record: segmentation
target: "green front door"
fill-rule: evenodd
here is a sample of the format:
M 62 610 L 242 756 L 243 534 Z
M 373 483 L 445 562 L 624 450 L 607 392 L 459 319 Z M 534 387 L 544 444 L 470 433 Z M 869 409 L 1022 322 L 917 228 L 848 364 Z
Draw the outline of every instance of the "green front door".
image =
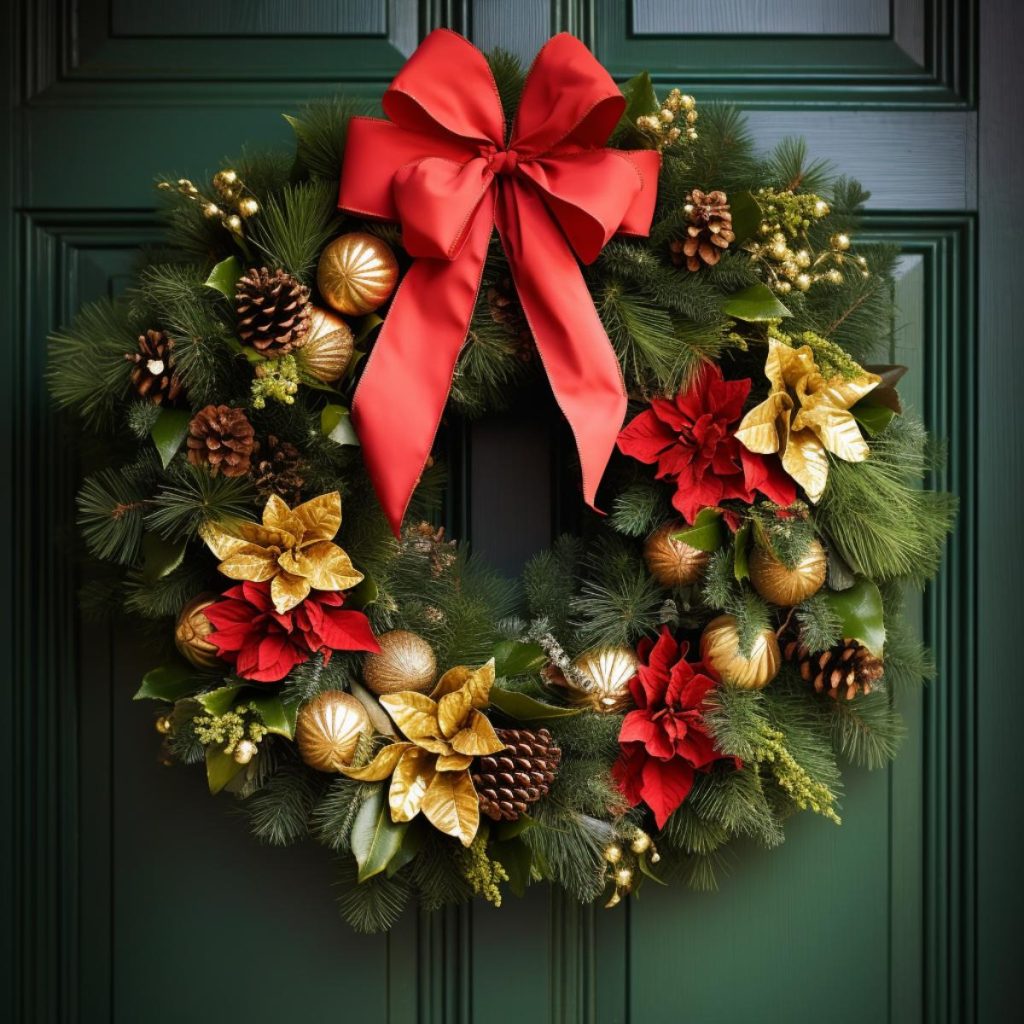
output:
M 1019 813 L 1006 778 L 1022 703 L 1012 596 L 1020 566 L 1011 382 L 1021 359 L 1012 346 L 1014 203 L 1012 40 L 1023 26 L 1011 0 L 991 0 L 979 18 L 970 0 L 359 0 L 223 3 L 195 0 L 19 0 L 9 12 L 3 179 L 11 207 L 3 213 L 5 280 L 4 403 L 12 460 L 2 491 L 11 579 L 2 626 L 9 659 L 0 740 L 13 828 L 5 839 L 4 897 L 13 923 L 0 950 L 10 983 L 0 985 L 12 1021 L 154 1022 L 214 1021 L 519 1022 L 928 1022 L 999 1021 L 1011 986 Z M 484 905 L 429 917 L 409 911 L 390 936 L 357 937 L 340 921 L 330 896 L 333 867 L 321 848 L 258 848 L 225 802 L 208 799 L 200 776 L 158 766 L 149 712 L 129 700 L 145 662 L 145 638 L 77 617 L 74 592 L 82 579 L 71 548 L 78 460 L 71 424 L 49 410 L 43 382 L 45 335 L 87 299 L 123 288 L 137 248 L 158 238 L 152 182 L 158 171 L 200 176 L 249 140 L 290 142 L 282 112 L 339 89 L 377 97 L 426 30 L 446 22 L 485 48 L 502 45 L 528 59 L 553 30 L 578 33 L 619 80 L 648 67 L 658 82 L 751 108 L 755 135 L 767 144 L 794 132 L 872 190 L 866 234 L 901 247 L 891 359 L 913 368 L 905 390 L 936 433 L 951 440 L 943 485 L 959 493 L 964 510 L 940 580 L 920 601 L 919 626 L 935 650 L 939 682 L 904 707 L 910 728 L 901 758 L 889 772 L 849 774 L 842 830 L 811 816 L 793 823 L 781 851 L 741 850 L 719 894 L 659 891 L 617 910 L 583 909 L 541 887 L 498 912 Z M 449 503 L 452 530 L 509 571 L 548 541 L 576 500 L 553 489 L 560 444 L 547 422 L 495 416 L 466 430 L 457 447 Z

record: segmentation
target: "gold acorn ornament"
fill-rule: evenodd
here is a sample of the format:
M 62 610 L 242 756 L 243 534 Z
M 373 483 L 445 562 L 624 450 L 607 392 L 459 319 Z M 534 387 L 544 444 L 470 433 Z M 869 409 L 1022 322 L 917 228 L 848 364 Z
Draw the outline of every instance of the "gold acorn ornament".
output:
M 343 235 L 329 243 L 321 255 L 317 273 L 317 285 L 323 297 L 332 308 L 345 315 L 362 316 L 375 310 L 389 298 L 397 284 L 398 266 L 394 253 L 385 242 L 368 233 L 356 232 Z
M 781 662 L 781 652 L 775 633 L 765 626 L 757 635 L 748 654 L 744 655 L 740 649 L 740 639 L 736 617 L 729 615 L 721 615 L 711 621 L 704 629 L 700 643 L 701 660 L 726 683 L 742 689 L 761 689 L 768 685 L 778 673 Z
M 750 581 L 757 593 L 766 600 L 779 606 L 790 607 L 799 604 L 819 591 L 825 582 L 827 573 L 827 557 L 824 547 L 816 540 L 812 540 L 803 556 L 791 567 L 786 565 L 767 547 L 755 546 L 749 561 Z
M 570 702 L 584 704 L 592 710 L 603 713 L 619 713 L 632 704 L 628 683 L 636 675 L 638 660 L 636 653 L 626 646 L 606 645 L 589 650 L 578 656 L 571 665 L 582 679 L 584 685 L 580 685 L 568 677 L 564 685 Z
M 202 593 L 193 598 L 184 606 L 179 614 L 175 628 L 175 644 L 179 652 L 189 663 L 198 668 L 215 668 L 223 664 L 217 653 L 217 647 L 207 639 L 213 631 L 213 626 L 206 617 L 205 610 L 218 599 L 218 595 L 210 593 Z
M 333 312 L 314 306 L 311 314 L 309 330 L 304 345 L 296 353 L 296 358 L 301 370 L 320 381 L 329 384 L 339 379 L 349 366 L 354 348 L 354 337 L 347 323 Z
M 368 654 L 364 658 L 363 674 L 366 685 L 376 695 L 385 695 L 406 691 L 427 692 L 432 689 L 437 676 L 436 658 L 433 650 L 427 642 L 417 634 L 404 630 L 393 630 L 377 637 L 381 652 Z
M 710 559 L 710 553 L 691 546 L 682 541 L 673 539 L 673 535 L 687 528 L 687 523 L 680 521 L 665 524 L 654 531 L 645 542 L 643 553 L 645 563 L 652 577 L 663 586 L 669 587 L 686 586 L 698 581 Z
M 361 736 L 372 731 L 370 719 L 360 700 L 345 692 L 332 690 L 323 692 L 302 706 L 296 720 L 295 736 L 300 755 L 308 766 L 322 772 L 337 772 L 351 764 Z

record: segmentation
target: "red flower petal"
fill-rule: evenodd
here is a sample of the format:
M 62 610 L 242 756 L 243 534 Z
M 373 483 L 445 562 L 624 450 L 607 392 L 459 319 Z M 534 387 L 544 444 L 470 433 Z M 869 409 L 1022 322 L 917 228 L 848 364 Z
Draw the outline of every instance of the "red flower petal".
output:
M 643 801 L 653 812 L 658 829 L 663 828 L 668 818 L 685 800 L 692 788 L 695 774 L 692 766 L 680 759 L 665 761 L 654 759 L 647 759 L 643 765 L 641 776 L 640 793 Z
M 326 646 L 336 650 L 346 650 L 380 652 L 380 647 L 373 633 L 366 615 L 358 611 L 328 611 L 324 614 L 322 630 Z
M 667 447 L 675 443 L 675 435 L 662 424 L 652 410 L 648 409 L 638 415 L 619 433 L 617 443 L 620 450 L 625 454 L 645 463 L 652 463 L 656 461 L 659 453 Z
M 784 470 L 778 457 L 773 455 L 766 456 L 750 452 L 742 446 L 740 452 L 746 486 L 750 491 L 757 490 L 777 504 L 785 507 L 791 505 L 796 499 L 796 485 Z

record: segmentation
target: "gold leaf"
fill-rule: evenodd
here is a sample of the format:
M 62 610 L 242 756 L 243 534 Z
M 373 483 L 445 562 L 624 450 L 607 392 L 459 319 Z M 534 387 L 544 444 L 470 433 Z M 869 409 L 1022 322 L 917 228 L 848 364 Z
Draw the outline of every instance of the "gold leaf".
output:
M 481 756 L 497 752 L 505 748 L 506 744 L 498 738 L 491 723 L 483 713 L 477 710 L 473 710 L 465 728 L 452 737 L 451 744 L 455 751 L 462 754 L 476 756 Z
M 454 692 L 462 687 L 473 671 L 467 666 L 456 666 L 445 672 L 438 681 L 430 695 L 433 699 L 438 699 L 446 694 Z
M 792 401 L 789 396 L 784 394 L 770 394 L 767 399 L 748 412 L 734 435 L 749 451 L 762 454 L 771 454 L 779 451 L 781 438 L 777 426 L 777 420 L 787 414 L 792 405 Z
M 279 568 L 275 558 L 263 548 L 250 543 L 244 543 L 220 563 L 218 568 L 221 573 L 231 579 L 261 582 L 271 579 L 277 575 Z
M 471 704 L 475 708 L 482 708 L 487 706 L 489 702 L 489 694 L 495 679 L 495 661 L 493 657 L 487 662 L 470 674 L 464 685 L 469 695 Z
M 380 781 L 391 775 L 399 761 L 407 751 L 415 749 L 414 744 L 403 742 L 397 742 L 383 747 L 369 764 L 359 767 L 339 765 L 338 770 L 349 777 L 362 781 Z
M 288 529 L 286 524 L 291 519 L 292 513 L 286 502 L 276 494 L 271 494 L 265 505 L 262 517 L 263 525 L 270 528 Z
M 331 540 L 336 534 L 341 524 L 341 498 L 338 490 L 314 498 L 296 507 L 291 513 L 301 522 L 304 532 L 304 541 L 307 543 L 318 540 Z
M 471 845 L 479 827 L 479 800 L 468 771 L 458 772 L 437 772 L 428 787 L 422 803 L 422 811 L 429 821 L 440 831 L 459 839 L 466 848 Z
M 447 756 L 452 754 L 453 752 L 450 742 L 446 739 L 434 737 L 419 737 L 414 741 L 416 746 L 439 756 Z
M 207 522 L 200 529 L 200 535 L 212 553 L 220 560 L 225 559 L 247 544 L 246 540 L 217 523 Z
M 307 597 L 311 589 L 309 581 L 303 577 L 295 576 L 279 570 L 271 585 L 271 595 L 276 611 L 282 614 L 292 609 Z
M 457 753 L 453 753 L 437 757 L 435 764 L 436 771 L 462 771 L 470 767 L 473 760 L 472 756 Z
M 319 541 L 302 552 L 311 565 L 311 571 L 306 574 L 314 588 L 321 590 L 331 590 L 338 591 L 350 589 L 363 580 L 363 574 L 355 570 L 349 557 L 340 547 L 329 541 Z
M 782 457 L 782 464 L 787 473 L 804 488 L 810 500 L 816 503 L 823 493 L 827 482 L 828 462 L 824 447 L 816 435 L 812 431 L 806 430 L 791 434 Z
M 389 803 L 392 820 L 398 822 L 411 820 L 419 812 L 427 789 L 435 774 L 434 755 L 414 747 L 405 751 L 395 767 L 389 791 Z
M 440 738 L 437 703 L 425 695 L 411 691 L 402 691 L 380 697 L 380 702 L 390 715 L 398 727 L 408 739 L 416 741 L 422 738 Z
M 454 736 L 463 726 L 472 708 L 469 694 L 464 686 L 457 691 L 444 695 L 437 703 L 438 710 L 437 716 L 441 734 L 447 738 Z

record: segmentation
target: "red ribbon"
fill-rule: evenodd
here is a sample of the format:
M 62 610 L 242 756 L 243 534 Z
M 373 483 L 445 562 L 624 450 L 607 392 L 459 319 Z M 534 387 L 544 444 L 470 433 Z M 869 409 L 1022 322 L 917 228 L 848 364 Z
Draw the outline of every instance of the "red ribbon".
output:
M 383 108 L 390 121 L 356 117 L 350 122 L 338 206 L 351 212 L 400 222 L 404 248 L 415 258 L 397 293 L 356 392 L 351 414 L 378 497 L 396 534 L 433 443 L 475 304 L 492 229 L 496 225 L 522 306 L 557 402 L 575 434 L 582 469 L 584 498 L 591 507 L 625 414 L 626 399 L 620 368 L 576 261 L 593 262 L 614 233 L 647 234 L 653 214 L 660 158 L 654 151 L 627 152 L 603 147 L 626 106 L 616 84 L 580 41 L 565 33 L 554 37 L 541 49 L 527 78 L 507 149 L 504 118 L 496 86 L 484 56 L 465 38 L 446 30 L 435 30 L 424 40 L 384 93 Z

